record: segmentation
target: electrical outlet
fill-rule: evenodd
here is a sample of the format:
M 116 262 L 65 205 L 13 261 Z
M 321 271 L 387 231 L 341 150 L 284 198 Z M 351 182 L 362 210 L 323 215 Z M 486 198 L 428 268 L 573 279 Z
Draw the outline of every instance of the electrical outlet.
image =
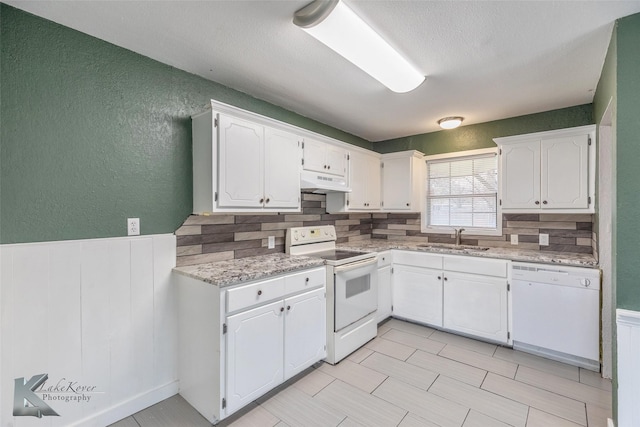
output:
M 140 235 L 140 222 L 139 218 L 128 218 L 127 221 L 127 231 L 129 236 Z
M 539 234 L 539 245 L 542 246 L 548 246 L 549 244 L 549 234 Z
M 268 236 L 268 249 L 272 249 L 275 248 L 275 236 Z
M 518 235 L 516 234 L 511 234 L 510 237 L 510 241 L 511 245 L 518 245 Z

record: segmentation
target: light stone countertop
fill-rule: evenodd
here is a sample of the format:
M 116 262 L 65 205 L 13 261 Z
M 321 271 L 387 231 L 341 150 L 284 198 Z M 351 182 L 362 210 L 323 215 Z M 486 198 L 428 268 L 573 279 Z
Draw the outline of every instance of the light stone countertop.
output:
M 241 283 L 286 273 L 315 267 L 324 266 L 324 260 L 305 256 L 292 256 L 282 253 L 273 254 L 229 260 L 173 268 L 175 272 L 222 288 Z
M 522 250 L 507 248 L 490 248 L 484 251 L 474 249 L 470 246 L 462 246 L 469 249 L 462 250 L 458 249 L 454 249 L 454 245 L 446 245 L 436 244 L 430 247 L 420 247 L 421 243 L 415 242 L 399 241 L 401 240 L 372 239 L 363 241 L 350 243 L 345 243 L 337 245 L 340 249 L 380 252 L 393 249 L 420 251 L 432 253 L 481 257 L 485 258 L 504 259 L 515 261 L 564 265 L 577 267 L 598 268 L 598 263 L 594 256 L 590 254 L 583 254 L 564 252 L 551 252 L 527 250 Z
M 175 272 L 222 288 L 245 282 L 262 279 L 280 274 L 316 267 L 324 265 L 324 260 L 306 256 L 292 256 L 282 253 L 264 255 L 174 268 Z M 464 250 L 449 248 L 445 245 L 436 244 L 432 247 L 419 247 L 420 243 L 379 239 L 373 239 L 358 242 L 339 244 L 337 248 L 344 249 L 371 252 L 380 252 L 393 249 L 419 251 L 442 254 L 448 254 L 510 260 L 526 262 L 565 265 L 579 267 L 597 268 L 598 264 L 593 255 L 559 252 L 550 252 L 512 249 L 508 248 L 493 248 L 483 251 L 470 248 Z

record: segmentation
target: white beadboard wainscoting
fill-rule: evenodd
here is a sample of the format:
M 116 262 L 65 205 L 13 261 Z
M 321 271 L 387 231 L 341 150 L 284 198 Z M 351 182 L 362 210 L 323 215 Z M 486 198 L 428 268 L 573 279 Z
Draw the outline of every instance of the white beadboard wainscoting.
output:
M 617 356 L 618 362 L 617 367 L 618 389 L 618 427 L 631 427 L 640 426 L 640 377 L 640 312 L 621 309 L 616 309 L 617 335 Z
M 0 304 L 1 326 L 0 349 L 0 420 L 2 426 L 105 426 L 177 393 L 177 307 L 174 288 L 171 284 L 171 273 L 176 257 L 176 240 L 173 234 L 161 235 L 4 245 L 0 245 Z M 26 381 L 38 374 L 48 374 L 45 389 L 56 385 L 65 386 L 63 392 L 51 393 L 46 400 L 41 392 L 37 394 L 60 416 L 46 416 L 40 419 L 32 416 L 13 416 L 14 379 L 24 377 Z M 79 386 L 95 387 L 92 391 L 80 392 Z M 63 401 L 69 396 L 85 399 L 81 401 Z M 70 381 L 78 393 L 69 392 Z

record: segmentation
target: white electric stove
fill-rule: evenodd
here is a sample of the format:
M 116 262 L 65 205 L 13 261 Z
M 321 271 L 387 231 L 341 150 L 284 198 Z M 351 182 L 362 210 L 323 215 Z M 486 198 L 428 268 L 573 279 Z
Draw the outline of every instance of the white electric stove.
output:
M 336 249 L 336 236 L 335 227 L 330 225 L 298 227 L 287 230 L 286 241 L 286 253 L 293 255 L 301 255 L 317 257 L 325 260 L 327 275 L 327 362 L 334 365 L 377 335 L 377 325 L 375 317 L 377 308 L 377 254 L 364 252 Z

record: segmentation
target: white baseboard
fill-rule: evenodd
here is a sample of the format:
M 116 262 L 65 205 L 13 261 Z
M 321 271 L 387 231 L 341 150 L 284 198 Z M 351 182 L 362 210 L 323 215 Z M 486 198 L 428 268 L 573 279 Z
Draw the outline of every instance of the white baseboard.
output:
M 179 387 L 179 382 L 175 381 L 152 390 L 133 397 L 110 408 L 108 408 L 98 413 L 69 425 L 71 427 L 91 426 L 102 425 L 109 425 L 134 414 L 146 408 L 162 401 L 178 393 Z

